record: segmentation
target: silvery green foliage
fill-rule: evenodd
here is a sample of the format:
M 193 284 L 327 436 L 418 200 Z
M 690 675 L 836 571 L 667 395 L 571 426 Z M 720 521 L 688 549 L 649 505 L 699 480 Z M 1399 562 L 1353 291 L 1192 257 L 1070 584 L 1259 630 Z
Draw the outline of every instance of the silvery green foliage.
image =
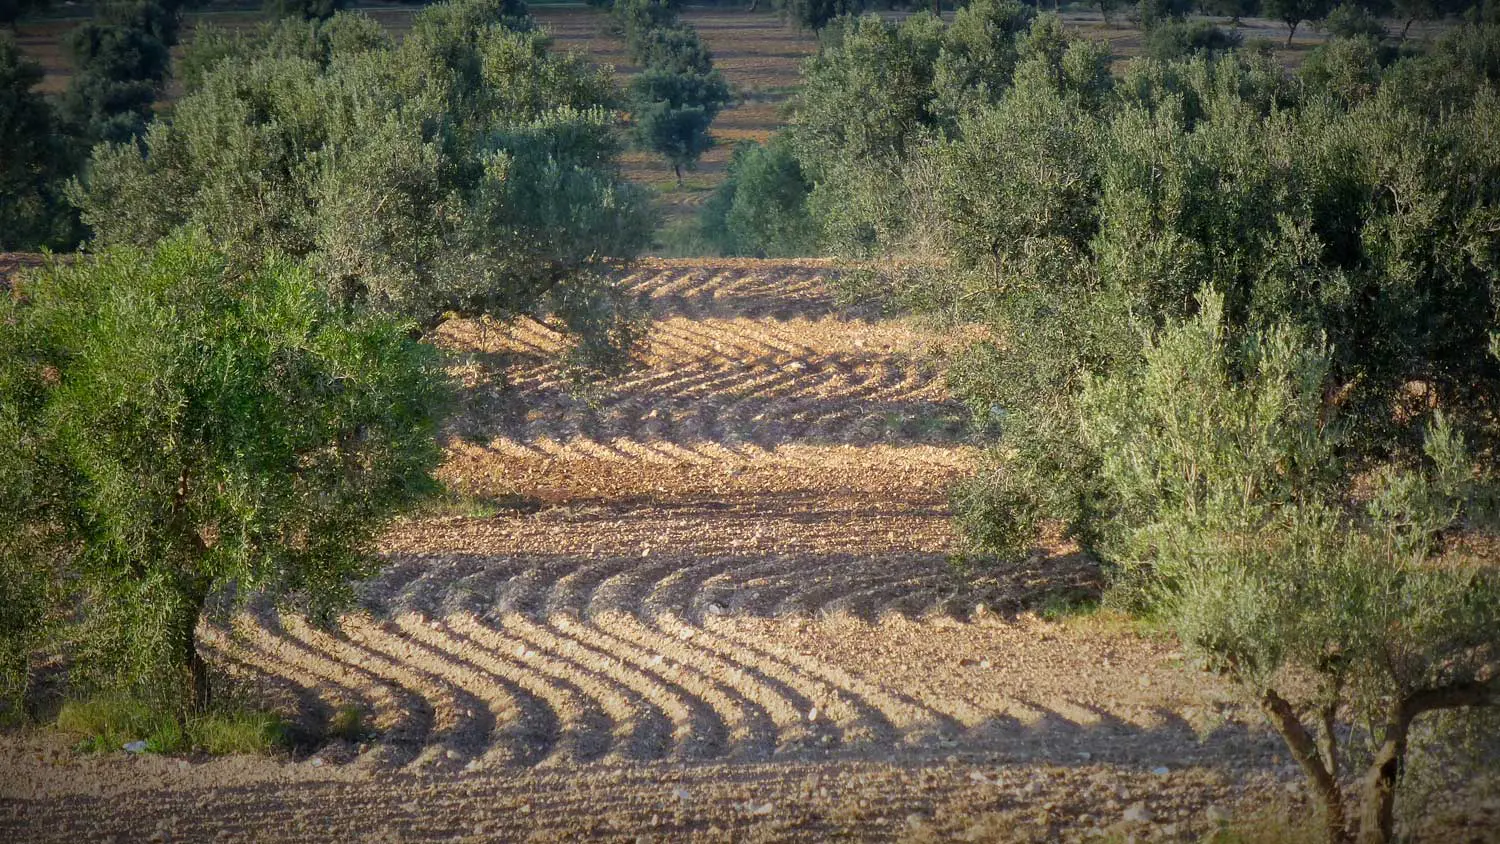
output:
M 705 206 L 701 216 L 703 232 L 723 254 L 774 257 L 814 255 L 816 251 L 815 229 L 806 207 L 809 186 L 798 162 L 782 135 L 777 135 L 764 145 L 746 142 L 736 147 L 725 181 Z
M 1198 289 L 1208 283 L 1225 296 L 1224 331 L 1233 338 L 1285 323 L 1328 341 L 1330 392 L 1349 432 L 1346 448 L 1367 457 L 1419 450 L 1424 400 L 1448 409 L 1454 426 L 1476 436 L 1484 426 L 1482 407 L 1500 374 L 1485 350 L 1499 303 L 1493 279 L 1499 266 L 1500 160 L 1492 140 L 1500 120 L 1485 43 L 1495 38 L 1477 30 L 1459 33 L 1429 54 L 1399 61 L 1364 87 L 1322 73 L 1293 78 L 1263 57 L 1239 55 L 1174 62 L 1136 61 L 1107 96 L 1052 84 L 1044 62 L 1023 63 L 1002 101 L 961 120 L 954 138 L 924 148 L 906 172 L 935 172 L 907 213 L 921 224 L 905 240 L 925 266 L 894 289 L 904 303 L 993 327 L 997 341 L 976 346 L 949 374 L 982 418 L 998 407 L 1004 422 L 989 426 L 1002 438 L 993 460 L 963 495 L 964 506 L 987 514 L 963 518 L 973 537 L 1024 551 L 1023 524 L 1049 518 L 1086 543 L 1098 531 L 1089 448 L 1068 431 L 1082 377 L 1107 376 L 1135 353 L 1132 324 L 1149 331 L 1196 314 Z
M 336 307 L 306 267 L 275 257 L 247 270 L 234 266 L 197 234 L 171 237 L 147 251 L 124 246 L 40 271 L 22 282 L 25 296 L 0 298 L 0 467 L 0 568 L 6 600 L 0 614 L 0 653 L 9 685 L 33 648 L 51 596 L 66 592 L 65 641 L 76 646 L 72 678 L 180 705 L 191 688 L 200 704 L 207 699 L 194 631 L 210 592 L 230 585 L 240 599 L 253 594 L 296 601 L 315 614 L 346 602 L 354 580 L 373 570 L 372 541 L 386 520 L 434 489 L 437 415 L 446 397 L 436 351 L 412 339 L 409 322 L 388 316 Z
M 1343 430 L 1324 390 L 1333 361 L 1322 342 L 1287 324 L 1233 338 L 1225 332 L 1224 298 L 1208 290 L 1199 296 L 1199 314 L 1148 339 L 1137 362 L 1085 388 L 1080 403 L 1082 440 L 1096 452 L 1110 527 L 1097 547 L 1124 571 L 1115 588 L 1166 620 L 1206 662 L 1231 674 L 1268 711 L 1329 809 L 1331 841 L 1346 833 L 1336 753 L 1304 758 L 1297 741 L 1319 732 L 1332 747 L 1340 740 L 1326 725 L 1304 726 L 1294 713 L 1312 711 L 1374 725 L 1372 765 L 1365 775 L 1359 828 L 1365 841 L 1390 835 L 1390 805 L 1412 724 L 1425 713 L 1500 702 L 1500 576 L 1487 561 L 1448 547 L 1452 533 L 1494 528 L 1495 477 L 1479 469 L 1460 435 L 1440 414 L 1427 429 L 1421 459 L 1382 466 L 1370 479 L 1364 514 L 1347 507 L 1354 473 L 1343 449 Z
M 393 48 L 354 16 L 336 15 L 328 24 L 288 23 L 252 42 L 216 47 L 194 91 L 148 130 L 143 150 L 127 144 L 100 149 L 76 196 L 100 244 L 148 244 L 182 225 L 200 227 L 235 260 L 253 265 L 274 253 L 309 259 L 335 302 L 399 313 L 430 327 L 449 314 L 507 317 L 544 310 L 549 302 L 577 302 L 577 297 L 552 297 L 552 290 L 577 282 L 603 296 L 615 293 L 594 280 L 615 263 L 632 258 L 648 240 L 653 224 L 640 191 L 623 180 L 617 168 L 616 90 L 608 72 L 591 68 L 580 57 L 552 55 L 547 41 L 512 4 L 475 0 L 431 6 L 418 15 L 410 35 Z M 615 329 L 563 314 L 564 323 L 608 335 Z M 591 305 L 584 313 L 611 312 Z

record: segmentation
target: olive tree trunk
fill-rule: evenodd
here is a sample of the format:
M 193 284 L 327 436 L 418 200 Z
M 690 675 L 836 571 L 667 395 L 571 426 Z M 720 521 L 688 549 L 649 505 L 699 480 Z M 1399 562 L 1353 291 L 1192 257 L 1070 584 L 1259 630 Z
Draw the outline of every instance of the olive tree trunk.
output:
M 1394 800 L 1408 746 L 1411 725 L 1420 714 L 1436 710 L 1488 706 L 1500 703 L 1500 692 L 1496 686 L 1497 681 L 1485 682 L 1464 682 L 1416 692 L 1401 699 L 1390 710 L 1385 727 L 1385 734 L 1362 784 L 1360 823 L 1358 844 L 1389 844 L 1394 838 Z
M 1324 760 L 1325 755 L 1331 759 L 1337 758 L 1331 748 L 1335 740 L 1331 733 L 1324 737 L 1326 750 L 1321 752 L 1318 744 L 1297 715 L 1292 706 L 1273 689 L 1266 688 L 1262 693 L 1259 702 L 1260 707 L 1287 745 L 1292 755 L 1307 776 L 1324 811 L 1324 822 L 1330 844 L 1347 844 L 1352 840 L 1347 829 L 1344 799 L 1336 778 L 1336 772 L 1330 771 Z

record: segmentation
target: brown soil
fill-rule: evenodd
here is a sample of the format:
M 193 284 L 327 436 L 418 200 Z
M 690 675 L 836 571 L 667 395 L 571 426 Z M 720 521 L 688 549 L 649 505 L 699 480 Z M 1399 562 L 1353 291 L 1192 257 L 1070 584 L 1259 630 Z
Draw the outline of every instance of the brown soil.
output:
M 0 840 L 535 840 L 778 841 L 1080 838 L 1104 828 L 1157 839 L 1182 839 L 1209 829 L 1220 811 L 1289 797 L 1285 785 L 1296 780 L 1273 739 L 1214 679 L 1185 667 L 1173 643 L 1102 622 L 1048 623 L 1026 609 L 1090 590 L 1097 574 L 1077 556 L 1043 557 L 969 581 L 954 573 L 945 488 L 971 457 L 960 414 L 926 361 L 946 343 L 907 323 L 852 317 L 835 308 L 820 263 L 651 263 L 628 281 L 652 303 L 656 332 L 642 367 L 587 398 L 573 397 L 547 354 L 557 339 L 537 327 L 446 326 L 456 374 L 471 378 L 468 413 L 444 471 L 453 487 L 533 503 L 492 517 L 438 516 L 400 523 L 384 538 L 385 571 L 362 591 L 361 607 L 327 631 L 262 606 L 201 630 L 214 663 L 262 702 L 282 709 L 311 735 L 341 706 L 358 706 L 377 735 L 361 743 L 314 744 L 281 758 L 173 758 L 72 753 L 69 737 L 36 730 L 0 734 Z M 505 364 L 508 387 L 474 374 Z

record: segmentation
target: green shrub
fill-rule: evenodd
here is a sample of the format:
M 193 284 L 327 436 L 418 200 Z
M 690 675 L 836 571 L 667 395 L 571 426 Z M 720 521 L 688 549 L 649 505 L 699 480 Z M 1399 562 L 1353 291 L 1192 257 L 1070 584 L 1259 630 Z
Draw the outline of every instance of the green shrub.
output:
M 1317 26 L 1335 38 L 1365 38 L 1384 39 L 1387 34 L 1384 26 L 1365 6 L 1352 2 L 1343 2 L 1333 8 Z
M 1174 22 L 1180 22 L 1192 8 L 1191 0 L 1138 0 L 1135 11 L 1135 18 L 1143 29 L 1149 31 L 1157 27 Z
M 767 257 L 804 256 L 816 253 L 816 230 L 805 205 L 811 188 L 783 136 L 776 136 L 766 145 L 745 143 L 736 147 L 725 180 L 706 204 L 701 215 L 702 232 L 722 254 Z
M 446 394 L 434 351 L 411 339 L 409 322 L 332 306 L 307 269 L 276 258 L 248 271 L 237 268 L 195 236 L 170 238 L 148 253 L 126 248 L 43 270 L 24 282 L 25 297 L 0 301 L 0 407 L 12 410 L 9 423 L 44 474 L 2 474 L 7 502 L 44 483 L 52 496 L 21 511 L 26 534 L 61 537 L 57 544 L 4 549 L 34 571 L 48 573 L 71 592 L 68 639 L 76 642 L 74 681 L 148 701 L 159 708 L 206 707 L 211 692 L 195 633 L 210 594 L 231 584 L 236 600 L 259 594 L 292 602 L 319 617 L 350 598 L 352 580 L 372 571 L 371 542 L 387 519 L 433 490 L 431 472 L 439 460 L 435 415 Z
M 365 15 L 339 12 L 329 18 L 308 20 L 293 16 L 266 23 L 253 30 L 226 30 L 207 23 L 195 26 L 193 40 L 187 44 L 177 65 L 177 78 L 188 92 L 198 91 L 208 73 L 224 62 L 250 63 L 259 58 L 302 58 L 326 69 L 336 56 L 347 57 L 363 52 L 389 50 L 392 46 L 389 34 L 379 22 Z
M 1389 51 L 1374 39 L 1369 37 L 1347 38 L 1334 38 L 1314 50 L 1299 69 L 1299 75 L 1313 95 L 1328 96 L 1344 107 L 1356 105 L 1370 98 L 1380 86 L 1384 65 L 1388 63 Z
M 110 0 L 99 7 L 93 19 L 68 33 L 67 46 L 74 63 L 74 74 L 61 101 L 61 112 L 85 150 L 98 142 L 127 142 L 142 134 L 152 115 L 152 106 L 171 72 L 170 48 L 178 41 L 178 3 L 159 3 L 154 0 Z
M 1350 433 L 1345 448 L 1367 460 L 1420 450 L 1421 422 L 1436 405 L 1475 435 L 1488 425 L 1483 408 L 1500 380 L 1500 369 L 1485 352 L 1499 301 L 1491 281 L 1500 260 L 1500 234 L 1483 223 L 1500 211 L 1493 137 L 1500 114 L 1490 89 L 1485 34 L 1461 32 L 1426 56 L 1399 61 L 1361 88 L 1358 73 L 1336 76 L 1314 66 L 1298 81 L 1267 57 L 1238 54 L 1168 62 L 1137 60 L 1111 88 L 1089 47 L 1056 40 L 1041 23 L 1022 45 L 1014 79 L 999 101 L 958 119 L 946 138 L 913 145 L 893 163 L 884 189 L 900 215 L 893 224 L 865 226 L 875 247 L 908 258 L 874 293 L 956 321 L 985 323 L 997 339 L 958 356 L 950 374 L 955 389 L 1001 439 L 995 455 L 959 496 L 964 527 L 978 540 L 1006 553 L 1022 553 L 1040 520 L 1054 520 L 1086 544 L 1108 521 L 1098 510 L 1094 457 L 1073 429 L 1078 391 L 1090 376 L 1107 376 L 1134 354 L 1135 335 L 1193 315 L 1199 287 L 1209 282 L 1227 298 L 1225 330 L 1234 336 L 1289 321 L 1328 339 L 1333 361 L 1329 386 Z M 809 206 L 826 233 L 831 225 L 819 202 L 838 173 L 815 169 Z M 843 214 L 862 213 L 874 204 L 853 190 Z M 798 159 L 817 154 L 804 136 Z
M 1143 54 L 1160 61 L 1168 61 L 1197 54 L 1212 56 L 1239 47 L 1243 40 L 1240 33 L 1222 29 L 1206 21 L 1183 22 L 1175 21 L 1153 27 L 1144 38 Z

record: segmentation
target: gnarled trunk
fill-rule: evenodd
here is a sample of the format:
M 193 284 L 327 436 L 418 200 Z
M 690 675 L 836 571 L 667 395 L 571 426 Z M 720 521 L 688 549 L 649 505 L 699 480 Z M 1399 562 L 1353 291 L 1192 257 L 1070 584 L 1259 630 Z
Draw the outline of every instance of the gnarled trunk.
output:
M 1297 716 L 1291 705 L 1274 690 L 1268 688 L 1263 691 L 1259 701 L 1260 707 L 1283 738 L 1295 759 L 1309 779 L 1325 813 L 1325 824 L 1330 844 L 1346 844 L 1351 840 L 1346 827 L 1346 812 L 1342 793 L 1334 775 L 1325 765 L 1317 743 Z M 1332 743 L 1331 735 L 1324 740 Z

